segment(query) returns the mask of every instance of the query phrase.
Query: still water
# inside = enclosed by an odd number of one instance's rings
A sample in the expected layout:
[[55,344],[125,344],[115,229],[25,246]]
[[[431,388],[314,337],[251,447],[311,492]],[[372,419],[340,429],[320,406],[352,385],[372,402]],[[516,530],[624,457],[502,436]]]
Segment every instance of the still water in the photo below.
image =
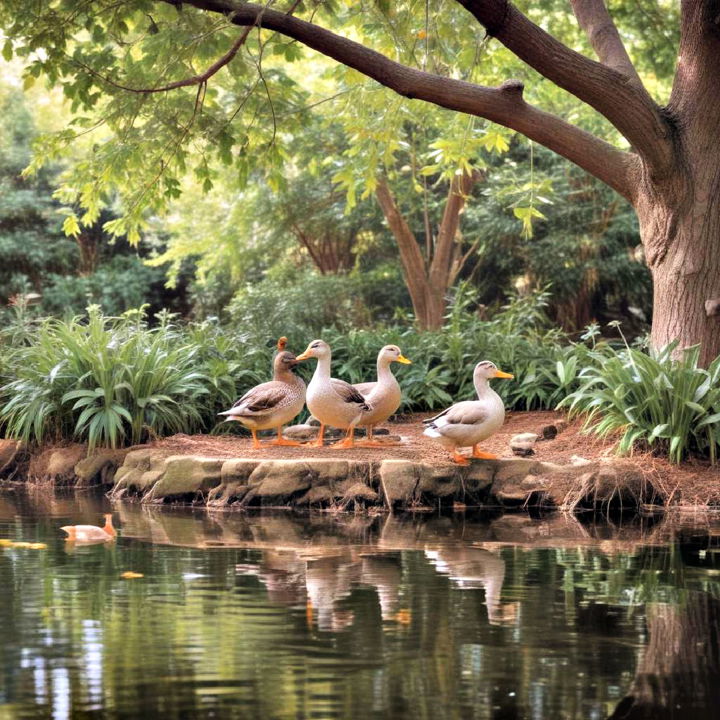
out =
[[[638,520],[624,525],[582,523],[564,516],[422,517],[215,513],[126,504],[111,506],[101,497],[56,495],[46,492],[0,494],[0,538],[48,544],[46,549],[0,548],[0,720],[20,718],[423,718],[434,719],[717,718],[719,705],[720,523],[706,518],[680,522]],[[112,508],[121,536],[111,545],[70,546],[61,539],[60,525],[101,522],[100,514]],[[122,578],[129,570],[143,577]]]

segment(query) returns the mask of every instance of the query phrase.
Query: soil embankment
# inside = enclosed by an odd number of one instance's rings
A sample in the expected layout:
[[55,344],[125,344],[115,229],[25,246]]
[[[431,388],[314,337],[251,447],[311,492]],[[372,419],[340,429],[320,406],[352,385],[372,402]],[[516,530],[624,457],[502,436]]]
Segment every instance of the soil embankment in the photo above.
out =
[[[652,506],[720,506],[720,470],[701,463],[688,463],[678,468],[650,455],[616,458],[611,444],[581,434],[580,423],[567,423],[555,412],[510,413],[502,431],[482,445],[484,450],[498,454],[499,460],[474,460],[465,468],[450,463],[446,451],[423,435],[419,415],[387,426],[391,435],[401,437],[402,443],[381,448],[283,447],[265,445],[256,451],[243,436],[178,435],[119,451],[98,451],[87,457],[82,445],[47,448],[32,457],[15,441],[0,441],[0,478],[83,486],[102,485],[116,498],[133,498],[145,503],[189,503],[220,507],[297,507],[346,510],[356,509],[413,510],[443,506],[471,506],[498,505],[506,507],[542,506],[572,510],[617,508],[638,510]],[[510,447],[512,437],[528,431],[538,435],[527,457],[515,457]]]

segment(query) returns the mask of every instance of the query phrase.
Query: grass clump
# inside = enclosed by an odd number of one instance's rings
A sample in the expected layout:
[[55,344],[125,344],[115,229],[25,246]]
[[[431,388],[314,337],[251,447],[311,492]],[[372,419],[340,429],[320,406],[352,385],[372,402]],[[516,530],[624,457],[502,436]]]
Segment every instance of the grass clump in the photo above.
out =
[[559,407],[568,408],[570,416],[586,415],[586,429],[602,437],[619,434],[618,451],[623,454],[632,452],[636,447],[645,447],[669,457],[671,462],[678,463],[691,454],[709,458],[712,463],[716,463],[720,441],[720,357],[706,369],[698,367],[699,347],[691,347],[677,354],[677,343],[673,343],[660,351],[649,353],[627,346],[617,349],[604,343],[590,352],[590,363],[578,373],[579,386],[560,402]]

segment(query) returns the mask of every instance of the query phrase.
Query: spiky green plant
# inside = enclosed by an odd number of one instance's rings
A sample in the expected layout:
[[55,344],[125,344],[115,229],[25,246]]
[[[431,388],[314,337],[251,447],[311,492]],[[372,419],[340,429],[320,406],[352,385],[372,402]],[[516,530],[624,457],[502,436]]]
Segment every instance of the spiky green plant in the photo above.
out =
[[104,318],[97,307],[90,307],[87,318],[76,318],[69,321],[49,320],[43,323],[31,344],[16,351],[13,358],[14,378],[1,389],[4,405],[0,410],[0,418],[9,436],[37,442],[73,436],[93,447],[100,445],[114,447],[124,444],[140,442],[149,432],[159,435],[201,429],[204,416],[212,415],[220,404],[229,402],[235,395],[234,383],[229,374],[219,374],[203,357],[205,347],[188,339],[182,331],[166,321],[155,328],[148,328],[141,312],[128,313],[121,318]]
[[626,345],[619,350],[605,344],[590,352],[592,362],[579,373],[580,386],[559,403],[559,407],[568,407],[570,416],[585,414],[587,430],[602,437],[619,432],[618,452],[628,453],[639,445],[645,445],[668,456],[672,462],[678,463],[689,454],[707,456],[715,464],[720,443],[720,357],[706,369],[698,367],[699,347],[685,349],[676,359],[677,342],[656,353],[646,353]]

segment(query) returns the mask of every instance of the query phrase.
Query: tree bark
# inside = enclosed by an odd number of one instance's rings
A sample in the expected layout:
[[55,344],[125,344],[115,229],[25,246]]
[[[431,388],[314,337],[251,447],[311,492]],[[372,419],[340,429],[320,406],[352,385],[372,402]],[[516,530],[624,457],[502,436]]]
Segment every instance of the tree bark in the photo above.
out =
[[691,591],[682,605],[657,604],[648,606],[648,620],[649,642],[629,693],[619,704],[609,720],[673,720],[690,717],[700,720],[715,718],[720,700],[720,645],[718,641],[718,627],[720,623],[720,604],[708,594]]

